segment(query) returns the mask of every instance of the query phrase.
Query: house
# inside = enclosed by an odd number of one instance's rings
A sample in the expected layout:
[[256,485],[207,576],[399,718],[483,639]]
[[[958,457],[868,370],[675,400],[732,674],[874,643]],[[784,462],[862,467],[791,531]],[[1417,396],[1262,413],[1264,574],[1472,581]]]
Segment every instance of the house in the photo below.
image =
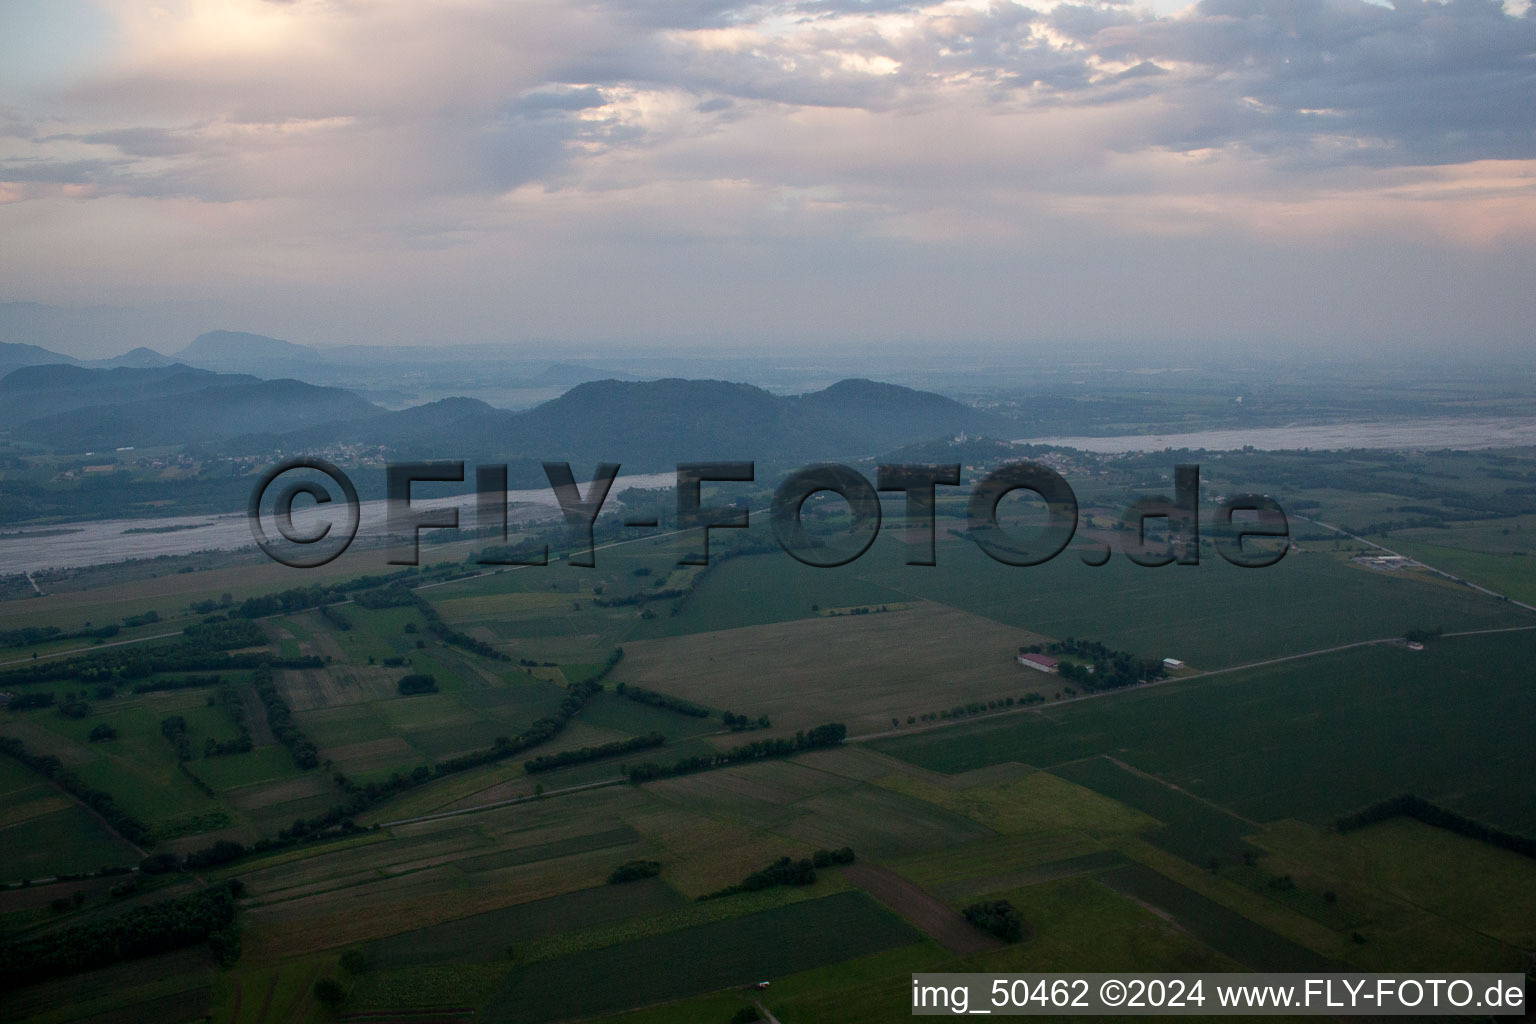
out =
[[1041,654],[1028,653],[1017,656],[1016,660],[1021,665],[1048,673],[1056,673],[1058,669],[1058,659]]
[[1163,658],[1163,664],[1164,668],[1171,671],[1185,668],[1186,666],[1184,662],[1178,659],[1172,658]]

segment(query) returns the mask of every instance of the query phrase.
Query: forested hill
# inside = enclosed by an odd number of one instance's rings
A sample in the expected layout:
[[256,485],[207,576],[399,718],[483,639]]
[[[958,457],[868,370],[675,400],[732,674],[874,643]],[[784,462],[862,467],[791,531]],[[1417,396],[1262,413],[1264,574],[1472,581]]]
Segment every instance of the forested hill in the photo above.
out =
[[1015,427],[1007,420],[935,394],[864,380],[844,380],[822,391],[796,396],[779,396],[752,385],[712,380],[667,379],[641,382],[608,380],[580,384],[556,399],[524,412],[509,412],[459,399],[375,417],[366,423],[337,423],[297,432],[282,439],[285,447],[319,447],[342,440],[370,440],[414,457],[524,460],[619,461],[628,469],[667,469],[679,461],[726,460],[809,460],[867,456],[904,444],[965,433],[1007,436]]
[[62,364],[20,368],[0,381],[0,424],[16,438],[64,450],[77,450],[156,445],[204,444],[258,431],[285,432],[299,426],[371,417],[381,410],[346,390],[312,385],[294,380],[263,380],[243,375],[219,374],[178,365],[149,368],[90,369]]

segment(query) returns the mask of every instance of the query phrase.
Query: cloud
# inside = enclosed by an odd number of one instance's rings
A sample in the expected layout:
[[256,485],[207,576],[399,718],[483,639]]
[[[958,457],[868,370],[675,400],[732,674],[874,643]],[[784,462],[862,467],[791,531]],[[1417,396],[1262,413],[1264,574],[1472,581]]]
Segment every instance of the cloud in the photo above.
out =
[[[580,297],[579,284],[557,285],[533,253],[585,281],[592,263],[625,263],[624,252],[671,252],[678,276],[660,277],[667,261],[637,259],[630,269],[652,284],[632,301],[668,288],[685,295],[702,274],[779,276],[776,263],[819,253],[882,260],[912,288],[962,250],[1006,262],[1047,244],[1082,261],[1082,271],[1172,239],[1319,246],[1369,239],[1462,249],[1535,243],[1536,19],[1487,0],[1378,4],[1357,0],[1207,0],[1168,15],[1134,3],[991,0],[530,0],[514,5],[482,0],[426,5],[400,0],[100,0],[115,18],[114,50],[62,81],[0,95],[0,230],[28,239],[29,262],[0,260],[0,276],[18,282],[88,281],[70,270],[87,250],[101,282],[187,279],[410,282],[487,266],[542,284],[530,293]],[[135,259],[116,234],[131,230],[145,250]],[[1097,249],[1060,245],[1081,236],[1099,240]]]

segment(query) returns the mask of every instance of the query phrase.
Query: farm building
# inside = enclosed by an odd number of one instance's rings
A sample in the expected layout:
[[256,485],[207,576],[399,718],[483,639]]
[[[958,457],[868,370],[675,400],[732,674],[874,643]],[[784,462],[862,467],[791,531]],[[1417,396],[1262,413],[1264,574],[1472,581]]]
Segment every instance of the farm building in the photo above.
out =
[[1163,665],[1165,669],[1172,670],[1182,669],[1186,667],[1183,661],[1171,657],[1163,659]]
[[1017,656],[1017,662],[1021,665],[1049,673],[1057,673],[1058,665],[1058,659],[1041,654],[1028,653]]

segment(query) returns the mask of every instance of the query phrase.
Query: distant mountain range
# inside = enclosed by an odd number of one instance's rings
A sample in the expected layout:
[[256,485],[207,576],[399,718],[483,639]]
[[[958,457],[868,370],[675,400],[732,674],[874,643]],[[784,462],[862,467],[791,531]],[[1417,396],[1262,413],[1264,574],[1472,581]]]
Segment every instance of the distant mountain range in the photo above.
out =
[[[818,392],[782,397],[750,385],[709,380],[597,381],[581,383],[559,397],[527,411],[509,412],[474,399],[452,398],[399,411],[386,411],[343,389],[204,370],[183,365],[100,368],[57,364],[25,366],[0,379],[0,427],[18,439],[65,450],[197,444],[244,452],[319,450],[346,444],[381,445],[398,457],[532,462],[537,460],[618,461],[633,470],[662,470],[682,460],[804,460],[869,456],[901,445],[964,433],[1007,436],[1010,421],[931,393],[865,380],[845,380]],[[227,338],[211,339],[199,349],[217,356]]]
[[31,366],[16,370],[0,381],[0,422],[15,438],[66,450],[215,443],[267,427],[285,431],[321,423],[366,419],[382,410],[347,391],[290,380],[265,381],[252,376],[220,374],[176,364],[165,367],[96,369],[64,365]]
[[559,397],[525,412],[507,412],[470,399],[452,399],[345,424],[326,423],[278,438],[285,449],[325,446],[345,442],[383,444],[401,455],[424,458],[599,461],[619,461],[632,470],[663,470],[681,461],[854,458],[877,454],[903,444],[966,433],[1007,436],[1011,422],[935,394],[864,380],[846,380],[809,395],[777,396],[751,385],[718,381],[669,379],[643,382],[606,380],[580,384]]

